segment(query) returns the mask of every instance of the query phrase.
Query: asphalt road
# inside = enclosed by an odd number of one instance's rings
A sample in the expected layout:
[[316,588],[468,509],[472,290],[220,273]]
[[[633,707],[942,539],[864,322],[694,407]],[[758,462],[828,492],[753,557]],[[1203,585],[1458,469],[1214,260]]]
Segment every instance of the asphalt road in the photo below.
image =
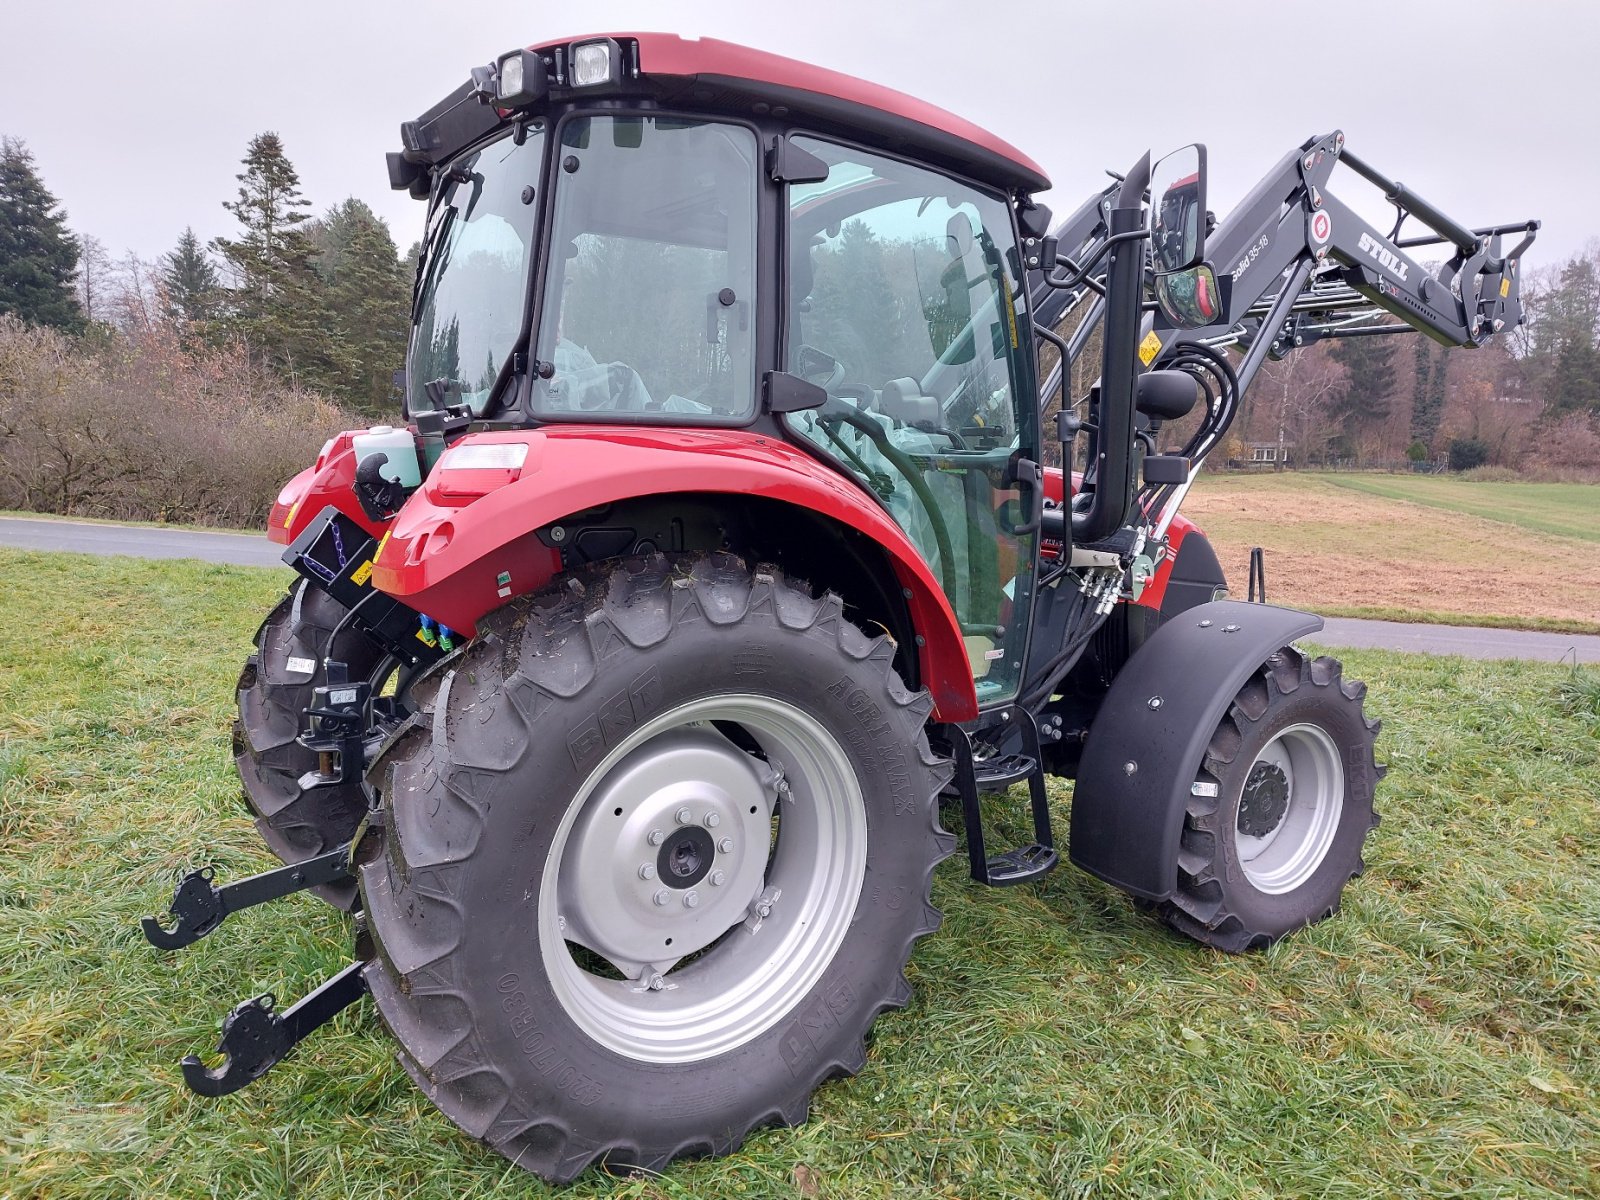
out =
[[[0,545],[27,549],[160,558],[197,558],[205,561],[280,568],[282,548],[255,534],[207,532],[0,516]],[[1516,659],[1600,663],[1600,635],[1561,634],[1487,628],[1412,624],[1327,617],[1325,630],[1312,640],[1331,647],[1382,649],[1490,659]]]

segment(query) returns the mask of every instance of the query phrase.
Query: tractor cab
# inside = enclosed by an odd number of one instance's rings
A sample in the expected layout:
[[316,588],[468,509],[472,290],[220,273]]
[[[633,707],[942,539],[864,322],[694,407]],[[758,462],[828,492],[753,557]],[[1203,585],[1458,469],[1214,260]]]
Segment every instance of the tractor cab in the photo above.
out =
[[719,43],[644,35],[548,45],[504,56],[471,90],[405,131],[409,151],[392,157],[392,181],[430,199],[407,376],[408,414],[451,408],[502,428],[592,425],[746,429],[777,436],[847,477],[900,525],[927,563],[954,613],[980,704],[1013,698],[1025,656],[1037,520],[1038,407],[1016,209],[1044,178],[1022,155],[950,115],[858,80]]

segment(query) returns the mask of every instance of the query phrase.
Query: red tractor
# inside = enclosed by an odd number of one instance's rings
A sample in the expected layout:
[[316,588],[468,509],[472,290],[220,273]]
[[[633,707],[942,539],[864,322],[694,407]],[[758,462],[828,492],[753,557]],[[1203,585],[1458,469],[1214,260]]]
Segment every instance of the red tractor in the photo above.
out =
[[[505,54],[403,130],[389,177],[429,206],[405,379],[406,426],[340,433],[280,494],[270,529],[301,579],[263,624],[240,682],[236,753],[247,800],[284,868],[224,886],[194,871],[146,934],[161,947],[193,942],[235,909],[309,887],[358,912],[353,963],[284,1012],[260,996],[227,1015],[217,1068],[185,1060],[190,1086],[215,1096],[256,1079],[329,1015],[370,992],[419,1087],[470,1135],[547,1179],[568,1180],[598,1160],[658,1169],[679,1154],[732,1152],[754,1126],[802,1121],[821,1082],[859,1069],[875,1017],[910,998],[903,970],[916,940],[939,927],[929,881],[956,844],[940,815],[960,821],[973,878],[994,885],[1030,883],[1058,865],[1046,777],[1074,780],[1068,856],[1186,935],[1227,951],[1261,946],[1334,912],[1374,824],[1375,734],[1360,685],[1292,644],[1321,628],[1317,616],[1229,599],[1213,549],[1177,508],[1263,361],[1320,338],[1419,329],[1448,344],[1476,346],[1520,318],[1517,263],[1537,223],[1468,230],[1354,157],[1336,132],[1296,147],[1221,225],[1206,208],[1203,149],[1139,163],[1058,225],[1031,197],[1049,183],[1029,157],[960,118],[862,80],[730,44],[640,33],[549,43]],[[1431,232],[1383,236],[1328,192],[1328,174],[1342,160]],[[1027,785],[1034,839],[1016,848],[987,846],[979,797]],[[1098,382],[1078,398],[1066,386],[1093,333],[1102,335]],[[1452,255],[1431,271],[1406,253],[1427,243]],[[1057,351],[1041,380],[1039,343]]]

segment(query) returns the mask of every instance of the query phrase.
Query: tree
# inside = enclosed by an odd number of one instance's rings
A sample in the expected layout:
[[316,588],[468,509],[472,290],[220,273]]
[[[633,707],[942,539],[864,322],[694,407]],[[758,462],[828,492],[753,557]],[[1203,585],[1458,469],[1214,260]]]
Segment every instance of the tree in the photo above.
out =
[[316,266],[326,289],[326,300],[339,353],[331,375],[340,397],[364,412],[377,413],[393,406],[393,372],[403,365],[410,313],[410,285],[386,224],[364,203],[352,197],[334,207],[307,229],[309,238],[318,251]]
[[1334,347],[1331,356],[1349,372],[1347,384],[1329,410],[1340,423],[1346,444],[1352,449],[1358,448],[1389,414],[1395,379],[1393,360],[1396,347],[1391,334],[1342,338]]
[[203,325],[215,319],[219,313],[220,281],[217,271],[191,227],[186,227],[175,248],[160,260],[160,279],[165,292],[167,318],[195,325]]
[[230,323],[266,365],[294,381],[325,388],[330,385],[337,349],[331,330],[321,281],[313,265],[316,251],[304,227],[310,202],[300,194],[298,177],[276,132],[267,132],[253,137],[246,152],[237,200],[223,204],[239,220],[243,232],[237,239],[217,238],[212,244],[231,272],[233,285]]
[[55,196],[46,189],[35,168],[32,154],[20,140],[0,137],[0,313],[14,313],[23,320],[76,333],[84,327],[84,317],[73,288],[81,251],[77,239],[66,229],[66,217]]
[[1431,452],[1440,427],[1446,394],[1449,353],[1444,350],[1434,351],[1432,341],[1419,335],[1414,340],[1414,370],[1412,404],[1409,431],[1413,446],[1420,444],[1424,451],[1424,459]]
[[92,235],[79,235],[80,248],[79,267],[76,284],[76,295],[85,320],[90,323],[105,322],[109,319],[109,293],[112,281],[112,261],[102,242]]

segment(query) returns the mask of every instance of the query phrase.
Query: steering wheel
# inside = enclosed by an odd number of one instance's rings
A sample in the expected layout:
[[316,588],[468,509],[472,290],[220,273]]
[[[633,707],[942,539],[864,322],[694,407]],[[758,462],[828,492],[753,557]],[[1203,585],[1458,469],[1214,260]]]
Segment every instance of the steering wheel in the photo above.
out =
[[822,387],[826,392],[835,393],[842,383],[847,372],[844,364],[828,352],[802,342],[796,348],[792,356],[792,373],[804,380]]

